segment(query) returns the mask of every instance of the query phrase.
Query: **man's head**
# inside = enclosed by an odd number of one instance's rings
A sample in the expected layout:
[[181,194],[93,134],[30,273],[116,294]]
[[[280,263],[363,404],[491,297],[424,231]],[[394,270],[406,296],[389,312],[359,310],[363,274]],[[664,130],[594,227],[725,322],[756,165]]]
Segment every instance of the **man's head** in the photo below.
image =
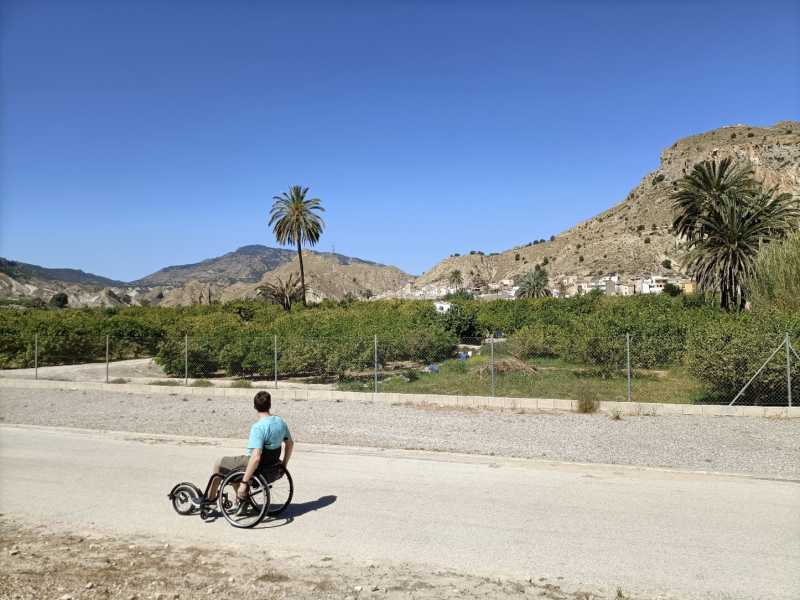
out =
[[271,405],[271,397],[269,393],[265,391],[259,391],[254,398],[254,408],[259,412],[269,412]]

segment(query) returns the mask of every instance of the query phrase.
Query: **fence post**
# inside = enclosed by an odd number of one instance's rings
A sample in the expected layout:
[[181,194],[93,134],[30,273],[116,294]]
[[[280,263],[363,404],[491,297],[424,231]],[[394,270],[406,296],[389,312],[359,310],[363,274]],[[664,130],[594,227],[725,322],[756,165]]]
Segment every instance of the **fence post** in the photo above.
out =
[[792,408],[791,382],[790,359],[790,346],[789,335],[787,331],[785,338],[786,350],[787,379],[787,381],[788,406]]
[[496,396],[495,395],[495,380],[494,357],[494,334],[491,334],[491,369],[492,397]]
[[627,363],[627,388],[628,402],[631,403],[631,377],[630,354],[630,335],[628,332],[626,335]]
[[38,380],[38,334],[39,333],[35,334],[35,379]]
[[277,391],[278,387],[278,337],[276,334],[274,337],[274,368],[275,388]]
[[378,391],[378,357],[377,334],[374,337],[374,391],[377,395]]
[[108,385],[109,381],[109,336],[107,333],[106,340],[106,382]]
[[188,387],[188,335],[186,335],[185,338],[185,387]]

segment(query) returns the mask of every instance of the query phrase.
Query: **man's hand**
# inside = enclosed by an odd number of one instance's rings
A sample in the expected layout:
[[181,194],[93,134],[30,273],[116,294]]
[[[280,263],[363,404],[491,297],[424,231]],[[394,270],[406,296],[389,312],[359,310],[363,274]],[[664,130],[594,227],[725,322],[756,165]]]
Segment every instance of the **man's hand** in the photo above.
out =
[[242,501],[247,497],[248,493],[248,485],[244,483],[241,483],[238,488],[237,493],[237,499],[241,501]]

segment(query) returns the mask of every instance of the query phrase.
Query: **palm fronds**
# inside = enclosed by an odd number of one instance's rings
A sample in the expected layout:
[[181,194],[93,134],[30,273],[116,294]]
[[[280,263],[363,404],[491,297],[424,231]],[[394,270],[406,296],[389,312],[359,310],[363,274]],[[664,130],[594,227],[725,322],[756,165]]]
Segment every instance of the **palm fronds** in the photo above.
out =
[[303,300],[304,290],[300,280],[295,278],[295,274],[291,274],[285,283],[278,277],[276,283],[264,283],[256,288],[259,296],[269,302],[282,306],[286,311],[295,303]]
[[314,211],[324,212],[320,198],[306,199],[308,189],[300,186],[291,186],[288,193],[283,191],[281,196],[274,196],[275,202],[270,210],[271,216],[269,226],[274,226],[273,231],[278,242],[283,245],[297,245],[300,268],[300,282],[303,304],[306,305],[305,280],[302,253],[302,245],[314,246],[319,240],[325,224],[321,217]]
[[526,274],[519,283],[516,298],[538,298],[552,295],[548,283],[548,277],[547,273],[544,269],[538,268],[533,271]]
[[733,192],[722,194],[716,201],[705,206],[703,212],[693,219],[695,228],[703,233],[690,243],[690,250],[684,259],[684,264],[695,274],[699,291],[721,290],[721,307],[728,309],[738,306],[744,309],[746,294],[743,284],[747,278],[752,276],[756,257],[761,247],[773,240],[785,237],[793,228],[792,223],[800,216],[800,212],[791,202],[791,194],[777,194],[774,187],[769,189],[759,189],[752,195]]

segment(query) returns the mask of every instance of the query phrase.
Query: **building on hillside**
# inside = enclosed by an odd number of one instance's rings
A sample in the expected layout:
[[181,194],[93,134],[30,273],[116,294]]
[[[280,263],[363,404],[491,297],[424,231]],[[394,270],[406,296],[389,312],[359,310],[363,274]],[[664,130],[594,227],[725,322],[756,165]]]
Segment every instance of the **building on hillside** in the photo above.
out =
[[637,281],[636,288],[636,293],[645,294],[658,294],[663,292],[664,286],[668,281],[668,278],[658,275],[653,275],[649,278]]
[[623,284],[618,284],[614,287],[616,287],[616,294],[620,296],[630,296],[634,294],[634,285],[627,283]]
[[452,308],[452,304],[448,302],[437,301],[433,303],[437,313],[446,313]]
[[515,282],[513,279],[502,279],[501,281],[500,279],[500,284],[504,287],[509,288],[513,287]]

